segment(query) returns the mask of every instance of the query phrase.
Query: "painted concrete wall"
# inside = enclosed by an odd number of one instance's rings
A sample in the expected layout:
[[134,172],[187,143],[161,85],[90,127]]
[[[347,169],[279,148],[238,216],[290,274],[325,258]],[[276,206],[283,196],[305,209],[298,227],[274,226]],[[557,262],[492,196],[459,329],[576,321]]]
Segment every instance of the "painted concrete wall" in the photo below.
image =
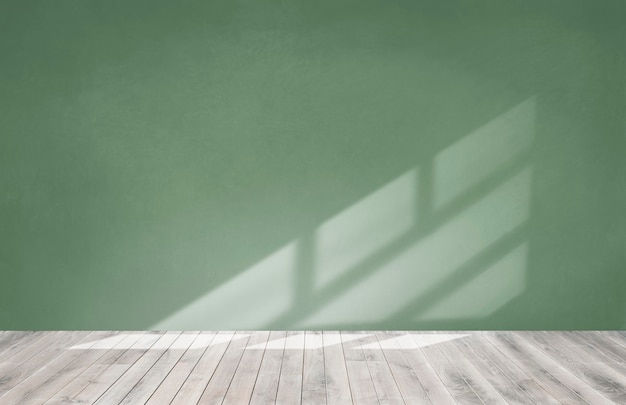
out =
[[379,329],[622,329],[626,327],[626,85],[626,5],[619,1],[259,1],[80,1],[3,1],[0,5],[0,329],[255,329],[270,328]]

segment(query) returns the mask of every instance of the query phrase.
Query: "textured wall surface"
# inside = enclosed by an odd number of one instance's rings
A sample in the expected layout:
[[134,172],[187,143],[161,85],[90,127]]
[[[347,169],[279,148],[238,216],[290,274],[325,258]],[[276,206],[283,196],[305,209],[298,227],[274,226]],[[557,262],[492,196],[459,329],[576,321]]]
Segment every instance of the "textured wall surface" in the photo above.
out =
[[0,329],[304,329],[626,329],[626,46],[626,3],[619,1],[267,1],[6,1],[0,2]]

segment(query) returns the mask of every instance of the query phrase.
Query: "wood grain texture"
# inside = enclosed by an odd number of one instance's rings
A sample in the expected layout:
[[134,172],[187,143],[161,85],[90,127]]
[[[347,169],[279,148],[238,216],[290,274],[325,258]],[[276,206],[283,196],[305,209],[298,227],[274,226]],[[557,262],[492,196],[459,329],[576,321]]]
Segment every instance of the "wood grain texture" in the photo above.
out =
[[[8,401],[13,401],[18,404],[20,399],[29,395],[50,376],[47,370],[56,370],[61,368],[71,362],[75,358],[65,350],[76,342],[80,342],[97,332],[73,332],[65,334],[59,334],[50,340],[46,340],[39,342],[45,345],[41,351],[29,350],[28,356],[23,353],[11,357],[9,361],[2,364],[8,364],[22,360],[20,364],[12,363],[16,366],[9,372],[0,374],[2,377],[0,381],[0,391],[3,397]],[[58,356],[62,357],[60,361],[56,360]],[[38,352],[31,356],[31,352]]]
[[224,399],[223,404],[231,404],[235,405],[249,403],[254,389],[266,348],[270,332],[264,331],[253,332],[247,343],[246,349],[243,353],[238,367],[227,391]]
[[0,331],[0,388],[0,405],[33,404],[58,405],[81,404],[301,404],[456,404],[582,404],[626,403],[626,347],[622,332],[575,331],[565,332],[434,332],[368,331],[358,332],[246,331],[230,332],[143,332],[87,331],[28,332]]
[[132,347],[143,335],[136,332],[128,334],[122,338],[118,342],[108,349],[103,348],[99,350],[97,343],[95,346],[97,351],[103,352],[101,356],[90,366],[85,369],[80,371],[73,380],[61,388],[44,403],[44,405],[50,405],[72,403],[72,398],[86,388],[91,382],[95,380],[112,364],[125,352],[126,348]]
[[[474,363],[469,360],[459,349],[453,342],[460,339],[455,339],[441,344],[437,345],[447,358],[452,362],[459,373],[481,400],[484,404],[492,404],[501,403],[505,401],[500,394],[478,369]],[[466,337],[461,338],[465,339]]]
[[342,332],[341,335],[344,354],[346,361],[346,367],[352,396],[354,403],[363,404],[377,404],[379,403],[376,391],[368,365],[362,345],[372,340],[367,338],[372,334],[364,334],[364,337],[358,340],[348,340],[346,333]]
[[596,362],[594,358],[583,350],[575,348],[562,338],[560,333],[554,333],[549,335],[541,332],[517,332],[515,335],[525,339],[537,347],[555,362],[591,387],[593,387],[605,397],[617,403],[626,403],[626,376],[618,372],[604,364]]
[[280,373],[276,402],[278,404],[300,404],[302,400],[302,393],[303,371],[304,352],[305,336],[304,332],[289,331],[287,335],[284,352],[284,356]]
[[41,335],[41,333],[36,334],[30,331],[2,331],[2,335],[0,335],[0,361],[7,356],[4,355],[5,352],[13,347],[17,344],[22,348],[24,348],[29,340],[38,339]]
[[233,339],[226,350],[198,402],[198,404],[208,405],[211,404],[221,404],[229,388],[238,367],[246,346],[250,338],[251,333],[242,331],[243,332],[236,332]]
[[179,335],[172,345],[174,348],[168,347],[141,379],[137,382],[120,403],[120,405],[125,405],[142,404],[146,403],[165,378],[196,339],[199,333],[184,333]]
[[95,403],[99,405],[110,404],[114,403],[119,404],[140,382],[149,371],[167,351],[170,346],[179,338],[181,332],[168,332],[164,334],[129,368],[124,373]]
[[401,349],[397,341],[385,331],[374,332],[385,358],[385,360],[388,364],[394,379],[405,403],[419,403],[426,404],[431,403],[427,393],[414,370]]
[[576,376],[576,371],[570,368],[565,367],[557,361],[553,359],[526,339],[520,337],[514,333],[507,333],[506,339],[522,348],[525,352],[528,358],[533,359],[535,363],[555,376],[565,385],[577,395],[584,400],[592,404],[609,404],[613,403],[596,390],[592,388]]
[[626,375],[626,349],[614,343],[610,340],[604,339],[600,334],[585,332],[562,332],[563,336],[576,344],[576,349],[585,351],[593,356],[596,361],[600,361],[604,364],[615,369],[623,375]]
[[181,405],[194,404],[199,400],[212,376],[231,342],[234,336],[234,332],[221,332],[216,335],[207,349],[182,385],[171,403]]
[[176,395],[190,374],[214,339],[215,335],[214,333],[203,332],[198,334],[185,353],[175,365],[151,396],[146,403],[146,405],[158,405],[164,403],[170,403]]
[[17,385],[4,396],[4,400],[13,401],[16,403],[43,403],[51,396],[81,373],[103,355],[102,351],[96,349],[90,350],[98,344],[99,340],[112,336],[113,332],[99,331],[87,334],[77,341],[78,344],[83,344],[89,348],[88,350],[67,350],[73,341],[68,339],[65,346],[58,356],[57,356]]
[[526,404],[530,403],[541,404],[560,404],[557,400],[540,386],[527,374],[508,359],[505,355],[492,345],[479,333],[474,333],[466,338],[453,341],[461,351],[487,379],[509,404]]
[[322,332],[316,331],[312,332],[308,331],[305,335],[303,374],[302,391],[302,404],[326,404],[326,384],[324,358],[323,341]]
[[102,363],[107,366],[95,379],[89,379],[88,384],[73,397],[67,399],[67,403],[93,403],[103,394],[111,388],[112,384],[125,374],[127,370],[137,362],[152,349],[163,335],[163,333],[156,333],[149,332],[140,335],[138,339],[131,344],[128,349],[122,352],[119,357]]
[[430,400],[434,404],[452,404],[456,403],[453,397],[435,371],[423,352],[417,344],[411,333],[399,332],[387,332],[387,335],[393,336],[394,341],[400,348],[407,359],[420,382],[423,386]]
[[35,356],[40,355],[50,349],[54,350],[54,348],[62,344],[63,334],[59,332],[42,332],[25,337],[23,343],[20,341],[14,341],[0,356],[0,375],[4,376],[0,384],[3,384],[7,382],[5,378],[8,374],[16,368],[22,366]]
[[455,368],[456,360],[451,360],[442,352],[440,348],[435,345],[424,347],[421,348],[429,362],[443,383],[454,398],[456,402],[471,404],[483,404],[481,400],[459,371]]
[[370,373],[377,395],[380,404],[397,404],[404,403],[404,400],[399,389],[394,376],[377,338],[374,333],[372,337],[372,342],[367,345],[364,352]]
[[350,390],[350,385],[345,360],[344,352],[341,340],[341,336],[339,332],[324,331],[322,336],[323,338],[325,366],[326,390],[326,400],[327,404],[335,404],[339,405],[348,403],[352,403],[352,398]]
[[261,404],[274,403],[276,399],[280,374],[282,366],[285,347],[286,331],[272,331],[269,336],[269,339],[265,347],[264,355],[260,367],[256,382],[253,391],[250,404]]
[[553,364],[546,364],[544,356],[536,355],[536,351],[528,351],[529,347],[522,342],[508,339],[506,334],[502,333],[484,334],[486,339],[493,343],[497,348],[507,355],[507,357],[519,367],[525,370],[533,379],[553,396],[562,402],[569,403],[590,403],[581,394],[560,379],[559,373],[554,369]]

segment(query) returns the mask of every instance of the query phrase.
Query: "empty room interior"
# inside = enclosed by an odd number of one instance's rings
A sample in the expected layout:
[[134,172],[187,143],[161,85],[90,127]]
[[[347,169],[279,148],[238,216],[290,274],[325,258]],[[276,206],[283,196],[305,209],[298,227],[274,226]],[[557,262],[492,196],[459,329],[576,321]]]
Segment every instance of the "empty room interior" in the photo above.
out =
[[0,0],[0,405],[123,404],[626,404],[626,2],[619,0],[348,0],[30,1]]

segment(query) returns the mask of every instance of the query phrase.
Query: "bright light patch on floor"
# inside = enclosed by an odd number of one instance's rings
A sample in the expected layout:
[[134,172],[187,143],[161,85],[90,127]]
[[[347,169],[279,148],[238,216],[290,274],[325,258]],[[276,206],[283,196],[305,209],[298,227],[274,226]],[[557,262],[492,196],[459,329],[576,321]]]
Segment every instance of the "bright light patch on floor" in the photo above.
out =
[[98,340],[99,341],[93,341],[70,347],[70,349],[89,349],[93,347],[96,348],[110,349],[121,343],[124,340],[128,340],[132,341],[132,338],[136,336],[133,335],[125,334],[121,334],[110,337]]
[[166,319],[151,327],[152,330],[175,330],[220,329],[224,330],[261,329],[270,321],[283,312],[288,310],[292,301],[293,281],[295,266],[295,243],[291,243],[208,293]]
[[361,348],[364,349],[376,349],[380,348],[385,349],[415,349],[429,346],[469,336],[471,334],[412,334],[410,335],[404,334],[399,336],[377,342],[355,347],[355,349]]
[[[321,338],[314,340],[309,340],[306,345],[306,349],[317,349],[330,346],[352,341],[371,336],[371,334],[347,334],[332,333],[328,334],[324,334],[323,339]],[[305,341],[303,333],[286,337],[287,338],[276,339],[268,342],[267,345],[263,344],[259,344],[246,347],[246,349],[266,349],[273,350],[292,349],[305,349]]]
[[493,173],[497,173],[499,169],[516,156],[530,149],[533,140],[535,120],[535,97],[531,97],[510,110],[439,153],[434,160],[434,206],[438,208],[448,203]]
[[322,224],[315,233],[315,275],[314,288],[320,288],[326,285],[401,236],[415,224],[416,202],[417,169],[413,169],[400,176],[383,187]]
[[453,276],[456,270],[476,255],[488,249],[493,244],[525,222],[529,216],[530,169],[523,169],[490,193],[442,225],[430,235],[420,240],[379,268],[367,277],[354,284],[350,289],[325,305],[321,310],[299,323],[297,327],[308,328],[324,325],[357,322],[374,322],[384,320],[394,313],[429,291],[439,283]]
[[[182,334],[171,344],[159,341],[161,334],[121,334],[111,337],[73,346],[68,349],[73,350],[108,350],[112,349],[119,350],[126,350],[131,349],[135,350],[160,349],[203,349],[210,346],[214,346],[232,341],[249,337],[251,334],[238,334],[232,337],[228,335],[202,333],[198,336],[191,334]],[[167,332],[171,335],[176,333]]]

